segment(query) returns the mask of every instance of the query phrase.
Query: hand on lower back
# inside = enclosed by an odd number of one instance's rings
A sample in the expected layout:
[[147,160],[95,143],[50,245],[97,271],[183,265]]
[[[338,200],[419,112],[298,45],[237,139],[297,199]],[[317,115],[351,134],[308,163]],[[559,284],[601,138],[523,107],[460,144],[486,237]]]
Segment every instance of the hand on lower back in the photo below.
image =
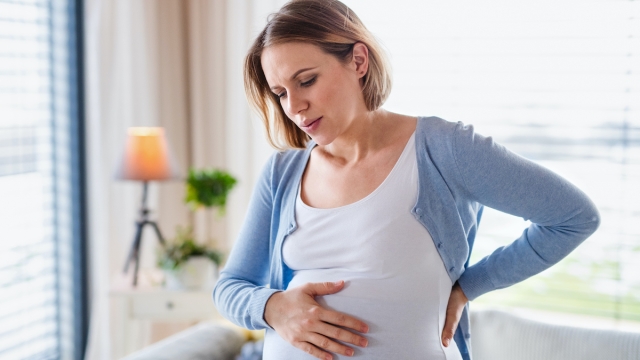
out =
[[282,292],[276,293],[269,298],[265,307],[264,318],[269,325],[287,342],[319,359],[332,359],[330,352],[350,356],[354,353],[352,349],[334,340],[334,339],[364,347],[368,343],[365,338],[344,328],[352,329],[358,332],[366,333],[368,329],[367,325],[361,321],[347,315],[322,308],[315,300],[315,296],[327,295],[339,292],[344,286],[344,281],[339,282],[311,283]]
[[453,286],[447,306],[445,324],[442,333],[442,344],[446,347],[448,347],[454,335],[462,314],[464,308],[468,301],[468,299],[462,290],[458,283]]

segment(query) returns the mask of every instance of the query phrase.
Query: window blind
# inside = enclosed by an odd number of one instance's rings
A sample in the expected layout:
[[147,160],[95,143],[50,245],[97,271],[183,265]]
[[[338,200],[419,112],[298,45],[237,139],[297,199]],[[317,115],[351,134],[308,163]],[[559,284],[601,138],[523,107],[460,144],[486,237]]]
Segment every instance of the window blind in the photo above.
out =
[[[394,88],[385,108],[402,113],[417,115],[432,115],[473,125],[478,133],[490,136],[513,151],[547,167],[573,182],[593,199],[601,213],[602,223],[598,231],[558,265],[517,285],[481,296],[476,303],[520,307],[596,316],[609,319],[640,321],[640,204],[640,34],[640,1],[577,1],[573,0],[522,2],[499,1],[459,2],[398,0],[391,3],[384,1],[346,0],[348,4],[389,51],[394,72]],[[480,225],[471,264],[518,237],[527,225],[524,220],[486,208]]]
[[79,122],[78,73],[76,46],[76,5],[74,1],[18,0],[12,1],[0,0],[0,359],[64,359],[81,358],[85,327],[82,277],[81,244],[82,226],[81,127]]

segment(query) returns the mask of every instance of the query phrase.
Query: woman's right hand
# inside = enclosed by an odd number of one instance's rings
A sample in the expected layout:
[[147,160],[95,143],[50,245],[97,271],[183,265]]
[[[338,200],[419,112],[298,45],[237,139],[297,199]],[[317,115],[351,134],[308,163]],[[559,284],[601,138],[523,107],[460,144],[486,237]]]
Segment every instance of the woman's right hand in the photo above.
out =
[[310,283],[281,292],[276,293],[270,297],[265,306],[264,319],[282,338],[298,348],[320,359],[325,359],[329,360],[333,358],[328,351],[349,356],[355,354],[353,349],[337,342],[333,339],[363,347],[369,342],[363,337],[341,327],[349,328],[362,333],[368,332],[368,326],[361,321],[342,313],[322,308],[315,300],[315,296],[327,295],[336,293],[344,287],[344,281],[337,282]]

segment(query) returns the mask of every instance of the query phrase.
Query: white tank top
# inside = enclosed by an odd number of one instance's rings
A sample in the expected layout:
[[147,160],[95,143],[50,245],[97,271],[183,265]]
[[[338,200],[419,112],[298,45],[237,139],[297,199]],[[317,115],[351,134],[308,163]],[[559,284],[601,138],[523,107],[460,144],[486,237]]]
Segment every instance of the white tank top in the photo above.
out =
[[[370,331],[363,335],[370,341],[366,348],[346,344],[355,350],[354,358],[369,359],[401,359],[462,360],[461,356],[454,341],[447,349],[441,345],[441,334],[445,319],[446,308],[452,285],[443,263],[428,232],[410,213],[418,196],[418,177],[414,133],[409,140],[393,169],[379,187],[366,197],[354,203],[336,208],[326,209],[313,208],[303,203],[298,190],[295,212],[298,229],[285,239],[282,250],[284,262],[295,272],[288,288],[314,282],[345,280],[345,287],[339,293],[316,297],[317,301],[326,308],[351,315],[368,324]],[[275,331],[268,329],[265,336],[263,360],[298,360],[315,358],[286,342]],[[351,358],[333,353],[334,359],[349,359]]]

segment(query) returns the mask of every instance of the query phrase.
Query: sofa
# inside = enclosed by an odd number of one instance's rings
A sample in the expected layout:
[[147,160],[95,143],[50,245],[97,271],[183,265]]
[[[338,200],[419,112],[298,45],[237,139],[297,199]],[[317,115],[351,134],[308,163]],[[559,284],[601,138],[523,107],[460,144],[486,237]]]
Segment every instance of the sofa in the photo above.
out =
[[127,356],[122,359],[131,360],[235,360],[236,356],[240,353],[242,347],[250,339],[241,331],[234,327],[224,323],[210,322],[202,322],[187,329],[155,343]]
[[471,313],[472,335],[472,354],[474,360],[615,360],[640,360],[640,333],[581,328],[566,326],[552,325],[531,320],[500,311],[491,310]]
[[[472,355],[474,360],[640,360],[640,333],[580,328],[546,324],[496,310],[472,311],[471,317],[472,331]],[[252,352],[251,336],[247,332],[226,324],[214,323],[202,323],[127,356],[125,360],[167,360],[171,359],[190,360],[235,360],[243,349],[242,359],[257,359],[257,355],[246,354],[248,349]]]

